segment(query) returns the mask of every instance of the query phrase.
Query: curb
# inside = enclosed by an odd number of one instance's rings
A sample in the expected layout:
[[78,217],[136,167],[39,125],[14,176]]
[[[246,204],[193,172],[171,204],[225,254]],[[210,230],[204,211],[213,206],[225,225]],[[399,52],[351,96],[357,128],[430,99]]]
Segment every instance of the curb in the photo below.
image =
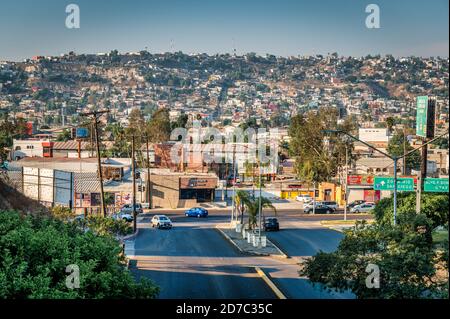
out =
[[287,299],[287,298],[273,282],[264,272],[260,267],[255,266],[254,268],[258,274],[264,281],[274,293],[277,297],[279,299]]
[[215,228],[217,230],[234,246],[242,253],[244,254],[256,256],[270,257],[277,258],[290,258],[289,256],[284,253],[271,241],[267,239],[267,242],[269,242],[280,252],[281,256],[279,255],[270,254],[264,253],[252,252],[244,250],[240,247],[224,232],[216,225]]
[[270,257],[283,258],[287,259],[292,257],[287,254],[272,241],[268,239],[266,240],[271,243],[279,252],[281,255],[282,256],[276,255],[269,255]]
[[139,231],[139,228],[137,228],[136,232],[132,234],[126,236],[121,239],[122,241],[127,240],[133,239],[134,238],[138,235]]
[[225,237],[227,241],[228,241],[242,253],[249,254],[251,254],[250,253],[243,250],[224,232],[216,225],[215,228],[220,233]]

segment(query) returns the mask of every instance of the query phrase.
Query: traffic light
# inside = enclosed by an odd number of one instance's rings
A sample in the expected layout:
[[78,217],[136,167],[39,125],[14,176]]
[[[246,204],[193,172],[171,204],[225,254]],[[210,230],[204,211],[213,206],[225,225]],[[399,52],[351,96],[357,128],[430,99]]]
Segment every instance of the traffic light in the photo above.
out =
[[138,185],[138,191],[141,192],[145,192],[146,190],[145,191],[145,186],[141,185]]
[[135,175],[136,175],[136,179],[140,179],[141,177],[141,176],[140,172],[136,172]]

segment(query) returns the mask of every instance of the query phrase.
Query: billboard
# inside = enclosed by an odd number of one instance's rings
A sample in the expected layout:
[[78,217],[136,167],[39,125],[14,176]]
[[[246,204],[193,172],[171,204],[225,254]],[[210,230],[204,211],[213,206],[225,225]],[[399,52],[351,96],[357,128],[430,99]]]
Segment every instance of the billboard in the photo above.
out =
[[71,172],[60,171],[51,169],[47,169],[30,167],[23,167],[23,194],[28,197],[39,201],[44,204],[50,204],[68,206],[72,205],[73,183]]
[[374,176],[370,175],[348,175],[347,178],[347,184],[350,185],[373,185],[374,180]]
[[381,197],[381,191],[377,190],[373,190],[367,189],[368,190],[364,190],[364,197],[363,199],[367,202],[375,202],[375,203],[379,201]]
[[416,135],[425,138],[434,138],[435,113],[435,99],[429,99],[428,96],[418,96],[417,98],[416,125]]

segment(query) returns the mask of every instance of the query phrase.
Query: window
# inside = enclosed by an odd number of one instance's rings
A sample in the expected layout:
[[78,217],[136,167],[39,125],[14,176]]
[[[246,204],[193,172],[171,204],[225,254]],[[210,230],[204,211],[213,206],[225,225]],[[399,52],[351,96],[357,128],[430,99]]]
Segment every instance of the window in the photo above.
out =
[[21,147],[20,146],[16,146],[15,150],[18,151],[22,150],[21,149]]

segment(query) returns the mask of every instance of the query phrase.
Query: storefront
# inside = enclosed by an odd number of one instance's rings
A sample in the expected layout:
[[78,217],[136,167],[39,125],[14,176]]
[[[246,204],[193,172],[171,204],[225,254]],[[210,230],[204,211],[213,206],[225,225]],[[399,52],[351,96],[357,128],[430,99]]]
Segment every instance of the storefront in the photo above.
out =
[[195,199],[198,203],[205,202],[210,202],[214,200],[214,195],[217,184],[217,178],[211,177],[185,177],[180,177],[180,200],[190,200]]

